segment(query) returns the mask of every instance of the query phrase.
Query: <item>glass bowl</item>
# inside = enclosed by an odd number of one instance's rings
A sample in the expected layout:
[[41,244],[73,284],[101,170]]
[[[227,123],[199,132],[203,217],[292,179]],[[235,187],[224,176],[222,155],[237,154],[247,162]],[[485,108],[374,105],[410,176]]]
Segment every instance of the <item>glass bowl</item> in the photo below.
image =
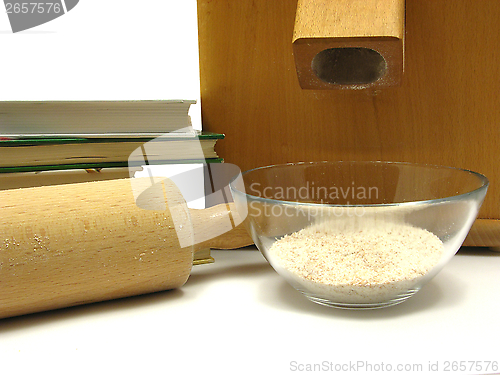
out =
[[441,166],[386,162],[318,162],[277,165],[253,169],[239,175],[231,181],[230,187],[236,207],[256,245],[273,268],[295,288],[313,302],[333,307],[357,309],[383,307],[401,303],[419,291],[424,284],[434,277],[460,248],[474,221],[486,194],[488,183],[486,176],[466,170]]

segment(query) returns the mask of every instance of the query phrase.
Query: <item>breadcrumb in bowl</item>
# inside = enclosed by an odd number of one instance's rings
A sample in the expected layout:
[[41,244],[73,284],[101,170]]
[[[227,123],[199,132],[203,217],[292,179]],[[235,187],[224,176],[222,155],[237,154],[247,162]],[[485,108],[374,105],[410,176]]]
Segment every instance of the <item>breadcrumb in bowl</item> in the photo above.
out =
[[279,165],[254,169],[236,176],[230,185],[236,207],[256,245],[276,271],[311,301],[333,307],[357,309],[386,307],[403,302],[420,290],[422,286],[438,273],[459,249],[475,219],[486,194],[488,179],[478,173],[456,168],[406,163],[376,162],[314,162]]

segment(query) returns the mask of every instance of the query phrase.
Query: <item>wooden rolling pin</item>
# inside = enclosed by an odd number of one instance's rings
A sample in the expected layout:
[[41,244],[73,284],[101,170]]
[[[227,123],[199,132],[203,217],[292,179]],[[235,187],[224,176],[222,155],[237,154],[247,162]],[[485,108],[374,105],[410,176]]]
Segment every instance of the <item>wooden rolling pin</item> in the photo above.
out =
[[[218,237],[193,246],[181,247],[170,210],[149,210],[138,207],[131,188],[131,179],[116,180],[40,187],[0,191],[0,318],[13,316],[153,292],[181,287],[186,281],[191,271],[194,252],[207,247],[236,248],[253,243],[241,225]],[[193,231],[201,230],[209,231],[230,217],[234,219],[235,211],[225,204],[202,210],[190,210]],[[170,208],[172,203],[182,203],[182,194],[171,185],[165,184],[163,189],[169,189],[167,202]],[[189,235],[189,227],[184,230]]]

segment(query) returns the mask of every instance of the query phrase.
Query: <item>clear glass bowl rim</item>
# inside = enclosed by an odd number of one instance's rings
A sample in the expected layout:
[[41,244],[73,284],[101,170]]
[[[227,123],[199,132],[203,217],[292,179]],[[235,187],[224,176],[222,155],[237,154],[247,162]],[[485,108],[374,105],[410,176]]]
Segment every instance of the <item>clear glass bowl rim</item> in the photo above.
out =
[[291,204],[299,206],[336,207],[350,208],[361,207],[387,207],[415,205],[446,202],[465,199],[467,197],[475,194],[480,191],[488,188],[489,182],[487,177],[479,173],[466,169],[432,164],[405,162],[379,161],[315,161],[311,162],[296,162],[270,165],[254,168],[241,173],[241,177],[254,171],[281,167],[309,165],[333,164],[369,164],[392,165],[401,165],[424,168],[452,170],[466,173],[474,175],[482,182],[481,186],[476,189],[461,194],[440,198],[425,200],[401,202],[372,204],[329,204],[281,200],[268,198],[264,198],[246,193],[237,189],[234,184],[239,175],[233,177],[230,181],[229,185],[231,190],[238,193],[259,201],[270,204]]

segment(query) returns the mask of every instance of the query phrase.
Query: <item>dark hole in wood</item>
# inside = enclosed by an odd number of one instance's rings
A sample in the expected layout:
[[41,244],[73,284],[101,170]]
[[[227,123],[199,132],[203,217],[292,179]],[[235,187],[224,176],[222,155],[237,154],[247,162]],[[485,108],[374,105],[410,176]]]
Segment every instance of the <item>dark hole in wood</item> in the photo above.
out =
[[317,77],[323,81],[333,84],[342,85],[369,84],[376,81],[382,77],[386,72],[387,66],[385,59],[376,51],[368,48],[350,47],[348,48],[334,48],[321,51],[312,59],[312,68]]

